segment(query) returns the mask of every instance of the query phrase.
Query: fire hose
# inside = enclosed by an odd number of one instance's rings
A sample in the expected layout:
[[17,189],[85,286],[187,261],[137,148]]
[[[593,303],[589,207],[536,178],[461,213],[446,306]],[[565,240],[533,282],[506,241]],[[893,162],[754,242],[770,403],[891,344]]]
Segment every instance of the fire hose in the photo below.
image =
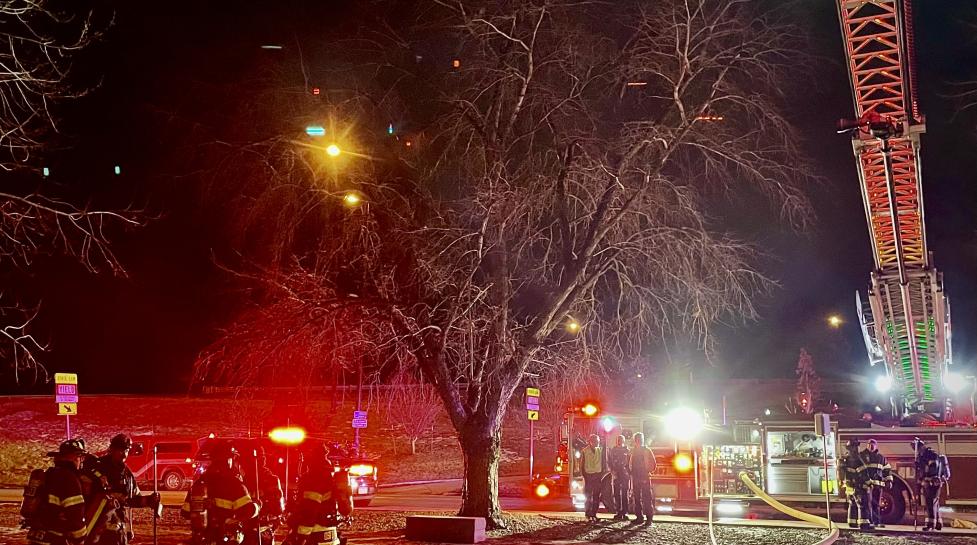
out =
[[[782,513],[813,524],[824,527],[830,530],[829,534],[815,545],[827,545],[833,543],[839,537],[839,531],[837,527],[834,527],[829,519],[810,514],[790,507],[785,505],[771,497],[752,481],[749,476],[745,471],[740,471],[739,476],[740,480],[757,496],[763,500],[769,505]],[[711,523],[711,504],[710,506],[710,525]],[[710,503],[712,500],[711,489],[710,491]]]

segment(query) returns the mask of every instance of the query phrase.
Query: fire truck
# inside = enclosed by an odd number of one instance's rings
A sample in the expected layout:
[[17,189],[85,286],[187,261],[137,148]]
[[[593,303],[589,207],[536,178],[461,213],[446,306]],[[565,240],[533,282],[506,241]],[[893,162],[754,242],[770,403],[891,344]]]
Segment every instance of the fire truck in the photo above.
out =
[[[630,438],[635,432],[643,432],[659,463],[652,480],[657,512],[707,512],[710,489],[717,515],[740,516],[765,502],[748,488],[740,476],[744,473],[767,494],[783,503],[801,508],[824,509],[826,492],[832,503],[845,502],[837,481],[837,461],[844,456],[845,442],[854,438],[864,442],[873,437],[891,465],[895,479],[892,489],[883,489],[880,512],[885,523],[894,524],[912,515],[912,507],[919,504],[912,442],[916,437],[947,457],[954,476],[944,491],[944,505],[951,509],[977,506],[977,430],[972,427],[933,426],[885,428],[861,421],[832,416],[830,434],[816,435],[813,417],[805,421],[796,416],[733,422],[725,426],[708,424],[696,410],[678,408],[661,415],[630,413],[603,413],[592,403],[566,413],[559,431],[558,451],[553,473],[533,480],[536,497],[562,496],[579,510],[585,505],[579,459],[589,434],[598,434],[605,446],[612,446],[618,434]],[[602,496],[604,507],[614,511],[608,478]]]
[[164,490],[180,490],[186,488],[193,475],[192,463],[197,451],[197,443],[194,438],[172,436],[136,435],[132,437],[133,445],[128,458],[127,463],[139,484],[152,488],[153,470],[153,449],[156,448],[156,473],[159,478],[159,487]]

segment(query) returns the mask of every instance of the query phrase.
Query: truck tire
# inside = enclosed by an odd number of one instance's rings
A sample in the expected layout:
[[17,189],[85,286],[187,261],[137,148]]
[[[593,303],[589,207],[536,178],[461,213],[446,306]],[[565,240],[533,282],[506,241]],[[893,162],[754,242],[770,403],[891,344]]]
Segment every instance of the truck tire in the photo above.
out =
[[165,490],[179,490],[183,489],[187,482],[186,478],[181,471],[175,469],[165,470],[161,479],[161,488]]
[[884,524],[891,525],[901,523],[906,513],[906,504],[904,494],[904,487],[896,483],[892,488],[882,488],[880,499],[879,513],[880,519]]

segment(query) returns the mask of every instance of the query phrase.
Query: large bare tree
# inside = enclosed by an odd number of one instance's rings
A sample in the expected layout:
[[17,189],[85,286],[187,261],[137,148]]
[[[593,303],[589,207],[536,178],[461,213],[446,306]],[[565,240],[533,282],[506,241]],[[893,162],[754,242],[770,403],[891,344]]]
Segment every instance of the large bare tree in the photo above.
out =
[[[288,120],[295,135],[304,121],[325,119],[326,138],[304,141],[288,135],[254,135],[246,145],[230,146],[221,162],[225,187],[235,187],[248,231],[264,241],[276,266],[240,266],[263,283],[257,306],[297,305],[302,324],[311,323],[353,343],[383,373],[383,365],[419,369],[436,390],[459,439],[466,463],[461,515],[485,517],[499,525],[498,478],[502,419],[515,391],[529,375],[547,381],[566,374],[621,368],[644,348],[680,335],[708,348],[713,326],[755,318],[755,300],[772,286],[757,267],[758,250],[723,226],[728,217],[802,226],[810,217],[802,186],[811,179],[792,127],[783,116],[781,91],[798,56],[791,46],[800,34],[751,2],[736,0],[673,0],[611,3],[512,0],[501,2],[431,2],[414,9],[368,10],[371,18],[337,43],[304,48],[303,79],[246,107],[247,127],[264,127],[253,118]],[[242,380],[255,375],[247,358],[215,358],[220,349],[205,351],[195,371],[198,382]],[[295,90],[321,84],[321,93],[300,98]],[[334,158],[324,152],[332,141],[343,151]]]
[[[123,270],[110,247],[106,230],[112,224],[136,224],[138,215],[131,210],[113,211],[75,205],[49,188],[40,187],[41,157],[57,123],[57,106],[84,94],[88,88],[74,77],[73,64],[76,56],[101,37],[100,31],[107,23],[93,24],[93,13],[76,4],[71,11],[62,3],[45,0],[0,0],[0,175],[4,179],[0,191],[0,267],[14,266],[28,267],[38,255],[60,252],[75,258],[91,271],[106,269],[118,273]],[[9,293],[0,294],[0,360],[9,365],[16,383],[27,373],[34,380],[46,377],[46,371],[36,358],[46,347],[32,333],[31,327],[39,306],[24,303]]]

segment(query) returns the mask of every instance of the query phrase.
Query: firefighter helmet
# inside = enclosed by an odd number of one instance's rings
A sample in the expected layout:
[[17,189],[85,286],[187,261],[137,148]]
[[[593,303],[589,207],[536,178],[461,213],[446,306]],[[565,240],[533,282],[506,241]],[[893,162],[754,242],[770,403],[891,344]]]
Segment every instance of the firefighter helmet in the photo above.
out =
[[229,441],[218,441],[215,445],[211,452],[211,460],[216,462],[236,459],[238,457],[239,453]]
[[857,450],[860,445],[860,442],[858,438],[851,438],[853,439],[849,439],[846,443],[846,448],[849,450]]
[[130,450],[132,447],[132,442],[131,438],[124,434],[118,434],[111,439],[109,447],[110,449],[119,450]]
[[47,456],[53,457],[63,455],[82,455],[87,454],[85,442],[82,438],[76,438],[67,440],[61,443],[57,451],[51,451],[47,453]]

